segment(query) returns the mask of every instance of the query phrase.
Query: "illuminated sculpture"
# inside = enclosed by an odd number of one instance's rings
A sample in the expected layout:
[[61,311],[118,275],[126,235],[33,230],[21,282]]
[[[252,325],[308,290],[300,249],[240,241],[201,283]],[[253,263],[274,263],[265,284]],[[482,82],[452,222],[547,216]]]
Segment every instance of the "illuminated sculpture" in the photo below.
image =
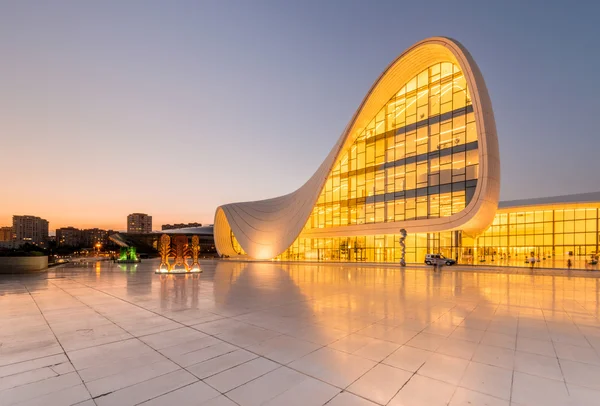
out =
[[135,263],[140,262],[140,260],[137,255],[136,252],[136,248],[134,247],[121,247],[120,251],[120,255],[117,261],[119,263]]
[[[172,238],[165,234],[160,237],[160,244],[159,253],[161,257],[161,262],[156,272],[159,273],[184,272],[193,272],[197,273],[202,272],[198,260],[200,250],[199,237],[195,235],[192,238],[192,243],[190,247],[187,236],[183,235],[177,235]],[[187,262],[188,257],[192,259],[191,265]],[[170,256],[174,258],[173,264],[169,260]],[[173,246],[170,245],[173,241]]]
[[160,272],[161,270],[170,271],[169,255],[170,253],[170,242],[171,240],[169,236],[165,234],[163,234],[160,239],[160,243],[159,252],[161,258],[161,262],[159,266],[158,271]]
[[189,269],[186,259],[186,253],[187,249],[188,241],[187,237],[183,235],[177,235],[174,239],[174,246],[173,250],[174,254],[174,262],[171,267],[171,270],[175,270],[183,268],[187,272]]
[[401,229],[400,232],[400,237],[399,241],[401,248],[401,254],[400,265],[402,266],[406,266],[405,256],[406,252],[406,246],[405,241],[407,236],[407,232],[405,229]]
[[199,272],[203,272],[202,271],[198,262],[198,258],[200,250],[199,239],[200,238],[196,235],[195,234],[192,238],[192,245],[190,251],[192,259],[192,264],[190,265],[190,269],[191,271],[196,270]]

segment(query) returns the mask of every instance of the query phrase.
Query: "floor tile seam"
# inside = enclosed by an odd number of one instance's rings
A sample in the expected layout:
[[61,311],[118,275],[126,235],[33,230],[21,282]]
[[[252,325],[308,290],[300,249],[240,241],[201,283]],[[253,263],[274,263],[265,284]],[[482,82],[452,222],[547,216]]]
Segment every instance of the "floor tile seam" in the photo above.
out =
[[[324,348],[327,348],[327,345],[318,344],[318,343],[309,342],[305,340],[298,339],[296,338],[298,340],[310,343],[318,346],[317,348],[312,351],[309,352],[296,359],[290,361],[286,363],[285,364],[281,362],[274,359],[268,358],[268,356],[258,354],[248,349],[245,349],[245,350],[253,353],[277,363],[282,366],[292,369],[289,365],[294,362],[306,357],[309,355],[314,353]],[[296,337],[289,336],[289,337],[294,338]],[[296,371],[299,372],[301,371]]]
[[[413,372],[409,378],[396,392],[386,404],[387,405],[402,391],[415,376],[421,368],[425,365],[426,361],[425,361]],[[406,372],[411,372],[409,371],[408,371]]]
[[[349,333],[345,332],[343,333],[347,333],[347,334],[335,340],[328,344],[324,345],[323,344],[312,341],[294,336],[290,334],[292,333],[281,333],[279,337],[282,336],[290,337],[291,338],[305,342],[321,346],[322,347],[326,347],[330,344],[334,342],[338,341],[349,336],[354,333]],[[338,330],[341,331],[343,330]]]
[[[15,386],[6,387],[2,389],[0,389],[0,394],[5,391],[18,388],[25,385],[34,384],[45,381],[46,380],[60,376],[64,375],[66,374],[59,374],[55,371],[51,369],[50,370],[56,375],[52,376],[45,377],[43,378],[38,380],[15,385]],[[25,371],[21,372],[22,373],[25,373],[35,371],[35,370],[48,368],[50,367],[46,366],[44,367],[37,368],[34,370]],[[19,373],[11,375],[10,376],[18,375],[21,374]],[[0,378],[1,379],[5,378],[9,376],[5,376],[5,377]]]
[[[57,288],[62,290],[66,293],[65,294],[69,295],[74,299],[85,306],[86,307],[90,309],[100,317],[101,317],[106,320],[111,324],[122,330],[126,333],[131,334],[130,332],[124,329],[112,320],[105,316],[97,310],[91,306],[81,300],[77,297],[72,295],[60,287],[55,285]],[[109,325],[108,322],[107,325]]]
[[[559,360],[564,361],[570,362],[587,365],[588,366],[599,367],[600,369],[600,363],[591,363],[586,361],[571,359],[563,357],[558,357]],[[581,348],[585,348],[583,347],[578,347]]]
[[517,318],[517,327],[515,333],[515,347],[513,350],[512,370],[511,375],[511,380],[509,392],[509,404],[513,403],[512,402],[514,383],[515,372],[516,362],[516,356],[518,341],[518,335],[519,327],[521,322],[520,318]]
[[[178,347],[190,344],[208,337],[214,338],[216,338],[211,336],[207,335],[203,337],[198,337],[191,340],[167,346],[168,347],[155,348],[153,347],[155,350],[160,352],[169,350]],[[215,343],[205,346],[207,347],[203,347],[191,350],[184,353],[178,354],[176,355],[185,355],[196,351],[204,349],[202,348],[207,348],[214,345],[220,343]],[[149,335],[159,334],[163,332],[158,332],[160,333],[155,333]],[[134,338],[138,338],[140,337],[136,337]],[[148,342],[147,345],[149,345]]]
[[[385,403],[382,403],[366,397],[349,389],[350,385],[347,388],[343,389],[342,388],[340,393],[348,393],[354,396],[358,397],[376,405],[386,406],[396,395],[399,391],[395,393],[389,401]],[[333,386],[338,389],[340,388]],[[402,387],[404,387],[405,383]]]
[[282,367],[279,363],[274,369],[269,370],[258,376],[246,382],[236,386],[223,392],[222,392],[205,380],[237,367],[248,363],[259,358],[254,358],[235,366],[231,367],[219,372],[207,377],[201,379],[201,381],[218,392],[222,395],[224,395],[236,389],[252,382]]
[[[187,366],[183,366],[181,367],[187,370],[187,369],[206,362],[232,353],[236,351],[243,350],[245,350],[242,348],[236,348],[229,351],[219,354],[210,357],[202,360],[203,361],[196,362]],[[259,357],[261,356],[251,351],[247,351]],[[191,352],[193,352],[202,350],[210,347],[204,347],[204,348],[197,350]],[[195,375],[196,376],[192,371],[187,371]],[[203,378],[197,377],[201,380]],[[170,358],[166,357],[170,360],[172,359]],[[218,343],[213,345],[218,345]],[[190,353],[185,353],[188,354]]]
[[[81,282],[76,282],[87,288],[91,289],[108,296],[143,310],[154,314],[160,317],[171,321],[178,324],[182,327],[190,327],[192,326],[187,326],[182,323],[151,310],[149,310],[133,302],[128,301],[124,299],[107,292],[101,290],[89,285],[85,284]],[[118,327],[122,329],[122,327],[118,326],[115,322],[109,319],[100,313],[95,309],[88,305],[83,302],[82,303],[89,307],[101,316],[109,320]]]
[[190,384],[196,383],[201,380],[183,368],[179,367],[178,369],[157,375],[149,378],[135,383],[131,385],[129,385],[92,397],[94,400],[98,398],[106,396],[110,394],[116,393],[133,387],[161,377],[181,371],[184,371],[191,375],[196,380]]
[[[341,389],[344,391],[347,391],[349,387],[359,380],[368,373],[380,365],[384,365],[389,367],[396,368],[394,367],[383,363],[384,360],[391,355],[392,354],[390,354],[382,360],[378,361],[374,361],[374,360],[363,357],[361,357],[357,355],[351,354],[351,355],[362,358],[362,359],[376,363],[374,365],[359,376],[349,384],[345,387]],[[366,399],[375,403],[379,403],[368,399]],[[396,351],[401,347],[397,348],[394,352]],[[359,396],[364,398],[364,397],[360,395],[356,395]]]
[[[258,356],[259,357],[264,357],[264,356],[248,349],[232,343],[226,342],[226,343],[235,347],[236,347],[236,350],[240,349],[241,350],[246,351]],[[197,331],[199,331],[222,342],[225,342],[225,341],[218,337],[218,336],[199,330],[193,326],[185,326],[191,328]],[[282,366],[286,366],[285,365],[280,363],[280,362],[274,360],[270,360]],[[205,360],[198,363],[192,364],[194,365],[198,364],[202,362],[207,361]],[[233,320],[232,318],[228,317],[223,317],[228,319]],[[219,354],[218,356],[214,357],[210,359],[220,356]],[[190,351],[193,352],[198,350],[193,350],[195,351]],[[235,350],[230,351],[232,352],[235,351]],[[270,330],[268,331],[272,331],[274,330]],[[215,345],[219,343],[214,344]],[[189,367],[192,365],[188,366]]]
[[[279,333],[275,335],[264,340],[260,341],[256,343],[252,343],[243,347],[228,340],[231,340],[227,337],[222,337],[221,335],[217,335],[216,338],[220,339],[222,341],[232,345],[235,345],[241,348],[245,349],[252,346],[261,344],[262,343],[271,339],[273,339],[281,336],[285,334]],[[232,336],[236,337],[240,335],[239,334],[235,334]],[[272,330],[266,330],[269,331],[274,331]]]
[[55,344],[60,347],[60,348],[59,352],[54,353],[33,358],[25,360],[18,361],[6,364],[0,364],[0,368],[11,366],[26,362],[37,360],[48,357],[63,354],[65,354],[65,352],[58,342]]
[[[191,328],[188,326],[179,326],[171,329],[163,330],[159,332],[155,333],[151,333],[139,335],[140,336],[135,336],[135,338],[141,339],[145,337],[148,337],[153,335],[165,333],[174,331],[180,329]],[[163,348],[168,348],[173,347],[171,346],[169,347],[165,347]],[[183,343],[187,343],[189,341],[187,341]],[[198,338],[202,338],[204,337],[200,337]]]
[[[415,372],[405,370],[401,368],[398,368],[392,365],[384,364],[382,359],[382,361],[378,362],[370,369],[354,381],[345,388],[341,390],[351,393],[356,396],[360,397],[368,401],[381,405],[386,405],[390,403],[394,398],[408,383],[417,373],[420,369],[425,363],[424,361]],[[356,382],[359,380],[369,372],[375,368],[380,365],[383,365],[406,372],[410,373],[412,375],[408,379],[394,394],[389,401],[384,404],[378,402],[351,391],[349,388]]]
[[[573,383],[567,383],[568,386],[572,386],[576,388],[590,390],[600,395],[600,388],[593,388],[588,386],[584,386],[579,384]],[[569,392],[569,396],[571,396],[570,394],[570,390]]]
[[[480,390],[474,389],[464,386],[459,383],[456,387],[457,389],[459,388],[467,390],[491,397],[500,400],[509,402],[509,404],[512,404],[512,400],[511,400],[494,395],[489,393],[483,392]],[[511,393],[510,395],[512,399],[512,387],[511,389]],[[435,378],[430,378],[433,379]]]
[[[16,403],[11,403],[11,405],[18,405],[26,402],[30,402],[45,396],[60,392],[64,390],[71,389],[80,385],[84,386],[87,390],[83,382],[79,382],[66,387],[62,387],[57,390],[53,390],[49,392],[41,394],[38,396],[34,396],[34,397],[19,401]],[[36,384],[45,381],[49,379],[56,378],[56,377],[49,377],[39,381],[31,382],[26,384],[11,388],[5,390],[15,389],[25,385]],[[87,400],[92,399],[91,395],[88,390],[88,395],[90,396]],[[72,374],[77,372],[73,371]],[[62,376],[61,374],[56,376]],[[3,389],[0,393],[4,391]],[[62,374],[65,375],[67,374]]]
[[[247,360],[235,365],[226,368],[210,375],[202,378],[199,377],[197,378],[203,381],[217,375],[243,365],[261,358],[265,358],[266,357],[257,356],[255,357]],[[279,365],[273,369],[277,369],[281,367],[281,364],[277,364]],[[212,386],[207,383],[209,382],[204,382],[208,385],[212,387]],[[224,394],[224,391],[219,393]],[[255,356],[257,354],[251,353]],[[215,388],[214,389],[218,391],[219,390]],[[232,353],[227,353],[227,354],[231,354]],[[189,372],[193,374],[192,372],[188,371]],[[203,360],[201,363],[204,362]],[[213,359],[215,358],[210,358]],[[197,365],[199,364],[194,364]]]
[[69,352],[73,352],[92,348],[104,345],[113,344],[123,341],[131,340],[132,339],[137,338],[128,332],[124,332],[129,335],[129,337],[113,340],[115,341],[109,341],[98,344],[94,344],[87,346],[76,348],[66,350]]
[[69,363],[70,363],[74,370],[73,372],[76,373],[81,383],[85,388],[90,398],[93,398],[89,389],[83,380],[81,376],[77,370],[74,366],[72,361],[68,354],[65,350],[62,344],[58,339],[52,328],[46,319],[42,311],[37,304],[35,297],[31,293],[27,287],[27,289],[31,298],[38,308],[38,310],[47,324],[50,330],[54,336],[58,344],[61,348]]
[[[587,336],[588,335],[586,335],[582,333],[583,336],[586,341],[592,350],[597,356],[600,360],[600,350],[598,349],[593,345],[592,344]],[[600,338],[599,336],[599,340],[600,342]],[[599,349],[600,347],[600,346],[598,347]]]
[[345,353],[349,355],[355,355],[355,351],[356,352],[370,344],[366,344],[356,349],[352,352],[350,352],[344,349],[334,348],[330,346],[341,340],[342,339],[338,340],[337,340],[332,343],[325,346],[323,347],[328,348]]
[[[143,405],[153,400],[161,397],[174,392],[195,384],[199,382],[202,382],[202,380],[198,380],[190,383],[180,387],[173,389],[151,398],[135,404],[135,406]],[[208,399],[207,398],[205,402],[201,402],[206,404],[207,401],[212,400],[220,396],[221,395],[216,396]]]
[[[8,375],[0,376],[0,380],[9,377],[29,372],[37,370],[37,369],[50,368],[60,365],[66,362],[70,362],[67,357],[67,361],[65,361],[49,365],[46,365],[35,368],[22,371],[14,373]],[[56,371],[52,370],[55,372],[57,377],[58,376],[63,375],[65,374],[57,374]],[[42,358],[38,358],[38,359],[47,358],[45,357],[40,357]],[[28,362],[32,360],[27,360],[29,361],[22,361],[24,362]],[[48,356],[51,357],[55,355],[53,355]],[[59,355],[61,354],[56,354]],[[10,364],[13,365],[15,364]],[[0,392],[2,391],[1,389]]]
[[[125,341],[130,339],[135,340],[136,340],[142,344],[143,345],[149,348],[154,352],[165,358],[176,365],[181,369],[185,369],[183,366],[171,359],[165,356],[158,351],[153,348],[147,344],[145,342],[134,336],[134,337],[123,340],[120,341]],[[124,331],[129,334],[132,334],[127,331],[123,329],[119,326],[118,325],[116,326],[120,328]],[[92,289],[96,290],[94,288],[87,286],[91,289]],[[88,305],[83,302],[80,303],[84,303],[87,307]],[[106,294],[100,291],[98,291],[104,294]],[[92,308],[95,312],[96,310]],[[81,376],[79,376],[80,378],[81,380]],[[90,391],[90,395],[91,397],[91,393]],[[59,289],[61,288],[59,287],[58,287]],[[76,371],[78,370],[76,369],[75,369]],[[190,372],[188,371],[187,371],[188,373]],[[83,285],[86,286],[88,285]],[[111,319],[106,319],[109,320]],[[67,356],[68,358],[68,353]],[[83,378],[82,381],[83,383]],[[85,386],[85,381],[84,384]],[[87,385],[86,388],[87,390]],[[88,391],[89,393],[89,388]]]
[[[335,385],[320,378],[309,374],[309,373],[302,371],[291,366],[291,364],[298,360],[296,360],[282,366],[292,370],[301,374],[305,376],[319,381],[335,388],[340,389],[340,391],[344,391],[346,389]],[[316,372],[320,372],[324,370],[324,368],[318,368]],[[304,358],[303,356],[299,359]],[[306,356],[309,355],[308,353]],[[314,352],[317,350],[313,351]]]
[[[178,357],[187,355],[195,352],[204,350],[215,346],[223,343],[237,347],[233,350],[226,353],[241,349],[243,350],[245,349],[235,345],[227,342],[215,336],[208,335],[206,336],[217,340],[219,341],[208,345],[204,347],[198,348],[179,354],[173,355]],[[162,354],[162,351],[173,348],[179,345],[176,345],[158,350],[156,350],[169,359],[169,356],[165,354]],[[202,339],[207,337],[203,337]],[[191,343],[191,341],[187,343]],[[183,344],[178,344],[181,345]],[[199,361],[202,362],[204,361]]]
[[550,378],[546,376],[538,375],[528,372],[526,372],[514,369],[513,372],[538,378],[541,378],[553,381],[557,383],[562,383],[567,384],[566,380],[565,380],[563,376],[563,379]]
[[[19,354],[21,349],[25,347],[37,346],[34,348],[37,350],[45,348],[50,348],[54,345],[59,345],[53,341],[57,338],[54,336],[41,340],[31,341],[27,340],[19,342],[9,342],[2,346],[4,356],[9,356]],[[44,342],[48,345],[41,346]],[[23,360],[18,362],[24,362]],[[1,366],[5,365],[0,365]]]
[[[315,377],[306,373],[291,367],[288,365],[280,365],[280,367],[270,371],[266,374],[277,371],[279,369],[283,368],[287,368],[296,372],[300,374],[304,377],[303,380],[295,384],[289,388],[279,393],[265,401],[260,404],[266,403],[287,392],[298,386],[304,382],[309,379],[313,379],[339,390],[338,395],[343,389],[336,386],[317,377]],[[246,383],[247,384],[255,380],[254,379]],[[223,395],[228,396],[225,392]],[[228,393],[232,391],[228,391]]]
[[566,377],[565,378],[563,367],[561,363],[560,358],[559,359],[557,355],[557,360],[561,374],[563,379],[562,380],[564,384],[567,391],[567,393],[570,397],[570,391],[568,387]]
[[[128,373],[137,369],[144,368],[154,365],[161,362],[169,361],[173,361],[165,357],[165,359],[153,361],[146,364],[142,365],[132,368],[127,368],[127,367],[123,370],[107,375],[92,379],[84,382],[89,383],[98,381],[104,379],[113,377],[124,373]],[[92,368],[98,368],[102,367],[102,368],[118,363],[118,361],[107,364],[103,364],[91,366],[87,368],[81,369],[77,371],[83,371],[88,370]],[[135,358],[133,357],[128,357],[126,359]],[[180,369],[181,367],[175,363]]]

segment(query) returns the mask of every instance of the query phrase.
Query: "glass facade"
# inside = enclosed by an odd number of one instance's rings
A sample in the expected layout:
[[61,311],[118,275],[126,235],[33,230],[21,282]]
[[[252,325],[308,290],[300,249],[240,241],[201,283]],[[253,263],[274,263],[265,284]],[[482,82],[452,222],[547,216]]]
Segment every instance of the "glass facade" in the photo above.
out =
[[599,214],[600,204],[587,207],[570,207],[566,204],[564,208],[548,207],[537,207],[500,210],[496,215],[492,225],[477,239],[478,253],[477,258],[465,258],[481,263],[522,265],[532,255],[545,266],[563,266],[567,259],[571,259],[575,267],[581,268],[599,253]]
[[[340,154],[301,233],[286,251],[276,258],[280,260],[362,262],[400,262],[401,251],[399,234],[328,237],[322,231],[328,229],[337,236],[344,236],[344,227],[379,223],[404,222],[409,230],[411,220],[431,219],[450,216],[463,210],[473,198],[479,175],[479,142],[471,98],[465,77],[458,66],[448,61],[432,65],[405,83],[365,126],[349,136],[353,141]],[[532,254],[544,267],[564,267],[567,259],[571,259],[575,268],[583,268],[597,257],[599,248],[599,204],[586,206],[569,204],[502,209],[497,212],[491,226],[479,235],[470,235],[459,230],[436,233],[408,234],[406,241],[406,262],[423,264],[426,253],[441,253],[462,263],[524,266]],[[231,244],[235,252],[244,256],[244,251],[231,231]],[[316,230],[325,237],[313,237]]]
[[[277,258],[281,260],[302,260],[356,262],[399,262],[401,254],[400,240],[400,234],[387,234],[356,237],[328,238],[305,238],[299,237],[292,246]],[[440,252],[450,258],[457,258],[461,255],[459,251],[461,233],[456,231],[424,234],[409,234],[405,241],[406,249],[406,261],[410,263],[423,262],[426,254],[430,252],[436,253]]]
[[[527,266],[529,258],[533,255],[537,259],[536,266],[565,268],[567,259],[571,260],[574,268],[589,268],[600,253],[600,203],[586,207],[574,207],[570,205],[507,209],[502,209],[498,211],[491,226],[479,236],[472,238],[459,231],[424,234],[409,234],[406,240],[406,260],[410,263],[422,263],[426,253],[441,253],[450,258],[458,259],[458,263],[513,266]],[[300,238],[284,253],[277,259],[286,260],[298,260],[376,262],[400,262],[400,235],[388,235],[342,238]]]
[[[410,80],[388,101],[364,128],[357,131],[354,142],[344,151],[329,176],[314,208],[304,228],[304,232],[316,229],[375,223],[446,217],[463,210],[472,198],[477,184],[479,164],[477,133],[473,108],[465,77],[458,66],[448,61],[432,65]],[[303,233],[279,259],[391,262],[400,260],[399,235],[384,235],[342,238],[304,238]],[[436,234],[409,235],[406,244],[406,257],[409,262],[417,262],[429,251],[450,250],[453,257],[460,235],[456,231]]]
[[473,196],[478,176],[478,146],[474,114],[465,79],[459,68],[451,63],[438,63],[418,74],[398,91],[396,95],[387,102],[365,128],[359,131],[353,144],[341,154],[341,158],[330,174],[310,217],[305,226],[305,230],[360,224],[411,220],[444,217],[461,211]]

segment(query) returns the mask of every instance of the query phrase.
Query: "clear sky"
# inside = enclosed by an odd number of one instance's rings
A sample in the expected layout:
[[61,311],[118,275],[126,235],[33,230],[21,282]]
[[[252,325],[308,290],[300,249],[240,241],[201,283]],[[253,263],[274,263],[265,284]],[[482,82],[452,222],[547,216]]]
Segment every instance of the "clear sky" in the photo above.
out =
[[590,1],[440,1],[188,1],[44,1],[0,0],[0,172],[2,176],[0,225],[9,225],[13,214],[34,214],[50,220],[50,229],[66,226],[124,229],[128,212],[145,212],[154,216],[154,229],[171,222],[213,222],[214,208],[224,203],[273,197],[295,190],[318,168],[377,76],[398,54],[419,40],[436,35],[454,37],[469,49],[483,72],[493,103],[500,145],[502,174],[501,199],[506,200],[600,190],[600,135],[598,129],[600,81],[596,75],[600,66],[600,2]]

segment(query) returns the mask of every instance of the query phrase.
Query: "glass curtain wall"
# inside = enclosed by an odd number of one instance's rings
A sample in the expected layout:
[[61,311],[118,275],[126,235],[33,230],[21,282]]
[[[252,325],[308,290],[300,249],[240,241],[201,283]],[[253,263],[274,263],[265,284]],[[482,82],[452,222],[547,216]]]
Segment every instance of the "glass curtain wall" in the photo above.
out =
[[[358,131],[352,145],[344,151],[329,176],[304,230],[338,227],[374,223],[445,217],[462,211],[473,196],[477,183],[479,164],[477,132],[471,99],[465,78],[459,67],[449,62],[433,64],[406,83],[381,109],[365,128]],[[386,235],[324,239],[306,239],[301,235],[280,259],[300,259],[382,262],[398,261],[400,257],[398,235]],[[420,263],[431,249],[452,246],[453,233],[410,235],[407,244],[407,261]]]
[[[281,260],[299,260],[357,262],[399,262],[401,254],[400,239],[400,234],[387,234],[356,237],[326,238],[298,238],[291,247],[277,258]],[[406,261],[410,263],[423,263],[425,255],[429,252],[441,253],[449,258],[458,259],[460,254],[458,247],[461,232],[452,231],[450,232],[424,234],[409,234],[405,241],[406,247]]]
[[598,207],[580,208],[567,208],[561,209],[549,208],[510,210],[503,210],[496,214],[493,224],[477,239],[478,255],[474,260],[482,263],[504,265],[517,265],[522,266],[532,255],[538,260],[540,265],[548,267],[564,267],[567,260],[571,259],[574,267],[583,268],[597,256],[599,247],[599,213],[600,203]]

